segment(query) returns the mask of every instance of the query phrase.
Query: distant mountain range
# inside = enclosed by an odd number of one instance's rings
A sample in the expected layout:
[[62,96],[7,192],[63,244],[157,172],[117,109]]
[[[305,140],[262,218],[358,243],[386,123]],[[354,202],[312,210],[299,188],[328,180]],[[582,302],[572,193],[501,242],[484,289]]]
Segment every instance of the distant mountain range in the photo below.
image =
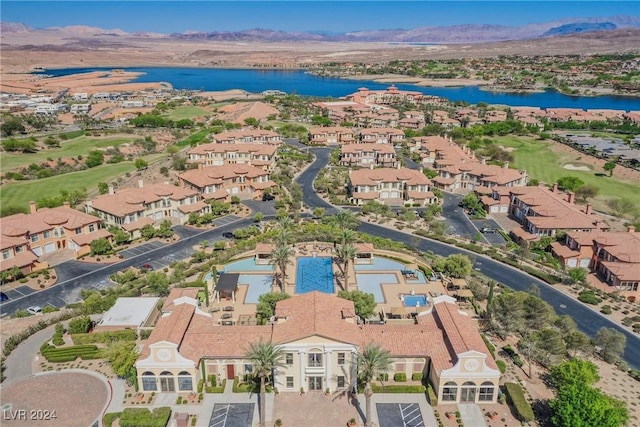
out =
[[279,31],[261,28],[239,31],[213,31],[209,32],[191,31],[170,34],[146,33],[127,33],[118,29],[107,30],[85,26],[57,27],[42,29],[35,29],[20,23],[0,22],[0,32],[4,34],[26,32],[60,32],[72,37],[110,36],[117,37],[144,37],[222,41],[268,41],[279,42],[302,41],[367,42],[385,42],[408,43],[416,42],[449,44],[460,43],[476,43],[553,37],[595,31],[608,31],[624,28],[640,28],[640,16],[619,16],[591,18],[570,18],[553,22],[532,24],[516,27],[497,25],[461,25],[437,27],[422,27],[411,29],[371,30],[340,33],[319,31],[297,32]]

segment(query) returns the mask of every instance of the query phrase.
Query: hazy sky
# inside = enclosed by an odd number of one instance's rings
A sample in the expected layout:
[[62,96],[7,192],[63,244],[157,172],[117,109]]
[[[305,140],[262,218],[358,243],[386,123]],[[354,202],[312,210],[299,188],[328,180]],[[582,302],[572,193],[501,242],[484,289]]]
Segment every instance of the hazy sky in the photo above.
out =
[[569,17],[590,17],[620,15],[640,15],[640,2],[634,1],[486,1],[236,1],[29,1],[1,0],[0,5],[0,15],[3,22],[20,22],[36,28],[76,25],[84,25],[111,29],[118,28],[128,32],[143,31],[166,33],[190,31],[233,31],[255,28],[263,28],[288,31],[321,31],[340,32],[371,29],[414,28],[422,26],[441,26],[461,24],[497,24],[515,26],[531,23],[546,22]]

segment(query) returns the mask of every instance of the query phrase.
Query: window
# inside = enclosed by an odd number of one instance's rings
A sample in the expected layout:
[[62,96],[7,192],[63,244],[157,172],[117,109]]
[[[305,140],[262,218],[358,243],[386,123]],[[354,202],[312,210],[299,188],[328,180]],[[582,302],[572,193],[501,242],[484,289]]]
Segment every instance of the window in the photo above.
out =
[[294,386],[294,377],[292,376],[287,376],[286,379],[286,387],[289,388],[293,388]]
[[493,383],[489,382],[485,382],[481,384],[479,391],[478,400],[481,401],[493,401],[493,395],[495,387]]
[[252,365],[250,364],[246,364],[244,365],[245,373],[248,374],[252,373],[253,369],[252,370]]
[[454,382],[448,382],[443,386],[442,399],[444,401],[456,401],[457,399],[457,384]]
[[345,363],[345,353],[338,353],[338,365],[344,365]]
[[192,379],[191,375],[187,372],[183,371],[179,373],[178,378],[178,389],[181,391],[189,391],[193,390],[192,383]]
[[30,236],[31,242],[37,242],[39,239],[39,235],[37,234],[35,234]]
[[309,367],[322,367],[322,353],[310,353],[309,356]]
[[5,260],[10,258],[10,252],[9,250],[5,250],[3,251],[2,252],[2,258]]
[[25,249],[25,247],[23,246],[18,246],[16,247],[15,248],[15,253],[22,253]]
[[83,228],[79,227],[75,229],[75,233],[76,235],[81,234],[82,234],[82,229]]
[[142,375],[142,386],[144,391],[157,391],[157,382],[155,376],[152,372],[144,372]]
[[337,379],[337,387],[340,389],[345,388],[345,376],[338,376]]
[[293,365],[293,353],[286,353],[286,365]]
[[45,238],[46,239],[51,237],[51,232],[48,230],[47,230],[43,232],[43,238]]
[[94,232],[95,230],[95,224],[90,224],[88,227],[89,232]]

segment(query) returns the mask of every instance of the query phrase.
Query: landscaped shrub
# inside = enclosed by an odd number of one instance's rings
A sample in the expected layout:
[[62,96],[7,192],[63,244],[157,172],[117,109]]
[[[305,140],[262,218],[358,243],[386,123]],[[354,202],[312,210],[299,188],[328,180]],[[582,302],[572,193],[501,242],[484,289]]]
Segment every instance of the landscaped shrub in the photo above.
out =
[[171,414],[171,407],[161,407],[154,409],[152,413],[148,409],[140,408],[126,408],[120,416],[119,423],[121,427],[166,427]]
[[389,374],[387,373],[382,373],[378,375],[378,380],[381,381],[388,381],[389,379]]
[[80,334],[87,333],[91,326],[91,319],[87,316],[83,316],[76,319],[70,320],[68,330],[69,334]]
[[434,390],[431,384],[428,384],[427,389],[427,394],[429,402],[429,404],[433,407],[437,406],[438,404],[438,400],[437,395]]
[[109,331],[93,333],[89,334],[90,333],[73,334],[71,337],[75,345],[98,343],[103,343],[108,344],[112,342],[124,340],[125,341],[135,341],[137,338],[137,334],[135,330],[131,329],[124,329],[126,330],[114,331]]
[[240,380],[238,376],[236,376],[233,383],[232,392],[237,393],[246,393],[250,391],[251,389],[251,385],[246,383],[240,383]]
[[412,376],[412,381],[422,381],[423,377],[423,374],[421,373],[413,373]]
[[145,340],[148,339],[152,332],[152,330],[150,329],[141,329],[139,335],[141,340]]
[[534,414],[531,406],[525,397],[524,392],[522,388],[519,384],[513,383],[505,383],[505,388],[507,396],[509,400],[512,404],[515,410],[517,416],[521,421],[525,422],[529,422],[534,420]]
[[406,378],[406,373],[396,373],[394,376],[394,381],[397,382],[406,382],[407,376]]
[[386,385],[382,386],[374,383],[372,383],[372,389],[374,393],[425,393],[425,387],[421,385]]
[[[223,379],[220,385],[220,386],[205,387],[206,394],[207,393],[217,393],[219,394],[224,393],[227,381],[226,379]],[[239,389],[242,389],[243,385],[239,385]],[[242,391],[237,391],[240,392],[244,392]]]
[[495,359],[496,357],[495,351],[496,349],[494,345],[492,344],[484,334],[481,335],[481,336],[493,358]]
[[112,427],[113,421],[121,416],[121,412],[116,412],[114,413],[108,413],[104,415],[104,426],[107,427]]
[[73,361],[80,356],[84,360],[96,359],[100,357],[100,350],[94,345],[81,345],[58,348],[54,346],[52,346],[45,342],[40,348],[41,354],[46,358],[48,362],[55,363],[59,363]]
[[610,306],[608,305],[603,305],[601,308],[600,312],[607,315],[612,313],[612,310]]
[[500,360],[496,360],[496,364],[498,367],[502,375],[503,374],[506,372],[506,364],[504,361]]
[[583,291],[579,294],[578,299],[581,301],[588,304],[596,305],[600,303],[602,301],[591,291]]

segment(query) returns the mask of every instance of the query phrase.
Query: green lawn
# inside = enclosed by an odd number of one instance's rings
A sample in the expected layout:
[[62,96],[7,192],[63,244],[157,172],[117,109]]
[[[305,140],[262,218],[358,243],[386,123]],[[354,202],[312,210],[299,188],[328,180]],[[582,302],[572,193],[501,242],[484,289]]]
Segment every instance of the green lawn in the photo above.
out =
[[60,157],[74,157],[80,155],[86,156],[92,150],[96,148],[102,148],[112,146],[118,146],[125,143],[129,143],[140,137],[133,136],[121,136],[104,138],[83,136],[66,141],[61,141],[61,148],[46,149],[33,153],[3,153],[0,159],[0,169],[4,172],[8,171],[34,163],[38,164],[45,161],[50,158],[55,160]]
[[588,163],[580,161],[587,156],[553,151],[555,143],[548,141],[539,141],[529,137],[522,137],[506,136],[493,138],[498,144],[516,149],[512,152],[514,159],[514,167],[526,170],[530,178],[535,178],[547,184],[551,184],[561,177],[566,176],[576,176],[586,183],[599,187],[599,194],[593,201],[594,208],[603,211],[607,211],[606,206],[607,201],[615,197],[628,198],[640,206],[640,193],[638,189],[639,183],[631,180],[624,180],[613,177],[603,176],[597,176],[596,173],[606,173],[601,168],[588,171],[575,171],[562,168],[567,164],[572,164],[576,166],[586,165]]
[[0,187],[0,201],[3,206],[28,206],[29,201],[59,195],[60,190],[72,191],[86,188],[89,192],[96,187],[99,182],[106,182],[116,178],[128,172],[136,171],[133,162],[123,162],[116,164],[103,165],[83,171],[60,175],[48,178],[36,180],[11,182]]
[[191,119],[197,116],[201,116],[212,115],[211,112],[203,108],[195,106],[178,106],[163,116],[175,121],[183,119]]

